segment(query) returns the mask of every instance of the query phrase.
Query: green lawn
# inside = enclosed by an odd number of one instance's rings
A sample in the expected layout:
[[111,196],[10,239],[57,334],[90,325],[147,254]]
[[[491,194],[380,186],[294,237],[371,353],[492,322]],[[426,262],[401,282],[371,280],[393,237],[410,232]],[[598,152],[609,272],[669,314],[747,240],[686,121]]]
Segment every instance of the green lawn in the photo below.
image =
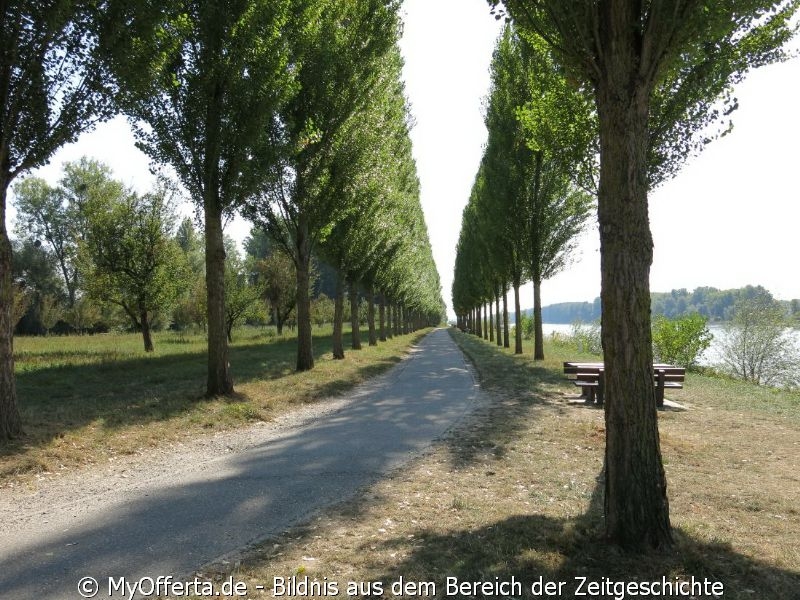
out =
[[347,351],[344,361],[333,361],[331,350],[331,327],[315,330],[314,347],[317,368],[304,373],[294,373],[296,341],[287,329],[284,336],[276,336],[274,330],[245,328],[235,332],[230,351],[230,362],[237,394],[233,398],[205,399],[206,343],[204,334],[155,333],[153,354],[144,354],[140,335],[115,333],[80,336],[16,337],[15,348],[18,398],[26,436],[0,448],[0,484],[103,461],[116,454],[131,454],[176,438],[197,435],[203,431],[235,427],[256,420],[267,420],[296,403],[308,402],[339,393],[395,364],[418,335],[400,336],[371,348],[362,336],[363,350]]

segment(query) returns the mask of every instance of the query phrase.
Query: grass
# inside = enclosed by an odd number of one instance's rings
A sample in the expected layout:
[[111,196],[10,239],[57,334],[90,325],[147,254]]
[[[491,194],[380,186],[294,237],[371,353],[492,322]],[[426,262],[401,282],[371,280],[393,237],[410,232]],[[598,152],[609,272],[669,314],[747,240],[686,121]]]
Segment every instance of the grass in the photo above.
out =
[[[234,578],[248,582],[252,597],[271,597],[273,577],[302,577],[339,584],[339,597],[347,597],[347,582],[383,582],[383,597],[393,597],[390,582],[434,582],[437,597],[446,597],[445,577],[468,581],[518,580],[526,584],[523,597],[577,598],[577,576],[593,581],[669,581],[707,578],[724,586],[724,599],[797,599],[800,588],[800,480],[796,461],[800,446],[800,396],[795,392],[767,390],[739,382],[690,374],[685,388],[667,394],[688,410],[659,412],[661,443],[668,481],[675,550],[665,553],[625,554],[603,542],[602,471],[605,430],[602,410],[568,403],[564,395],[574,393],[561,374],[561,361],[581,357],[567,347],[547,346],[545,362],[533,363],[527,345],[524,356],[515,356],[479,339],[453,331],[453,336],[473,362],[492,402],[444,443],[357,497],[321,514],[252,551],[234,570]],[[532,595],[529,584],[563,582],[561,593]],[[230,569],[210,567],[205,573],[212,577],[228,576]],[[503,597],[474,590],[459,597]],[[256,584],[266,585],[264,593],[253,592]]]
[[206,347],[205,336],[161,332],[154,335],[155,353],[145,355],[140,336],[132,334],[110,334],[64,337],[21,337],[15,339],[16,381],[25,437],[0,446],[0,487],[34,483],[36,479],[106,461],[118,455],[129,455],[212,431],[228,429],[270,419],[295,405],[339,394],[400,361],[408,346],[425,332],[398,337],[360,351],[346,351],[345,361],[334,361],[332,357],[330,329],[314,330],[315,369],[302,373],[294,373],[296,342],[290,335],[277,336],[269,329],[244,329],[236,332],[230,350],[230,362],[237,394],[232,398],[205,399]]

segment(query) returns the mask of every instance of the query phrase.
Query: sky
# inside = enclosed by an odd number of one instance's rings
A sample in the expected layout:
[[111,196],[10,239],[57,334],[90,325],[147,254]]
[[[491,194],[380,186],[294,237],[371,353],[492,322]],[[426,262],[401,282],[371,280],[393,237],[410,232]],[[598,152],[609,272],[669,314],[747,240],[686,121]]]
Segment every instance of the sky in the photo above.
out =
[[[800,298],[800,275],[796,266],[800,245],[800,58],[754,71],[735,89],[739,102],[732,133],[712,143],[700,156],[690,159],[677,176],[650,193],[650,218],[655,247],[651,278],[652,291],[711,286],[722,289],[761,284],[781,299]],[[486,0],[404,0],[404,32],[400,47],[405,59],[404,79],[416,125],[411,134],[421,187],[421,200],[448,311],[452,315],[450,294],[455,251],[461,220],[486,139],[482,105],[488,90],[491,53],[501,25],[490,15]],[[60,178],[62,163],[88,155],[109,164],[117,178],[143,192],[153,184],[147,157],[135,148],[130,130],[124,118],[117,118],[82,136],[77,142],[60,150],[47,166],[33,173],[54,183]],[[571,266],[542,285],[542,304],[571,301],[591,301],[600,294],[599,236],[594,218],[583,235]],[[240,240],[246,236],[250,226],[238,218],[225,231]],[[527,284],[521,293],[523,308],[532,306],[532,288]]]

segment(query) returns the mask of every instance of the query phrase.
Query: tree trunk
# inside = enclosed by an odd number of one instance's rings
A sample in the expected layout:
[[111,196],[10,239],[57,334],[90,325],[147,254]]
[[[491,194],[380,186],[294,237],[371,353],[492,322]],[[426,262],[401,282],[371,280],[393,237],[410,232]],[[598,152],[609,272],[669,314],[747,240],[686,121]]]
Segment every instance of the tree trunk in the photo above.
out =
[[276,328],[276,332],[278,336],[282,336],[283,330],[284,322],[281,311],[276,306],[273,310],[273,319],[275,323]]
[[393,302],[388,302],[386,307],[387,313],[387,324],[386,331],[388,340],[394,338],[393,323]]
[[368,313],[367,317],[368,325],[368,346],[377,346],[377,339],[375,323],[375,314],[374,291],[371,285],[368,291]]
[[488,303],[489,329],[489,341],[494,343],[494,321],[493,308],[491,298]]
[[301,213],[298,222],[296,245],[297,288],[296,293],[297,326],[298,338],[296,371],[308,371],[314,367],[313,342],[311,324],[311,315],[309,289],[309,285],[311,253],[311,245],[307,217]]
[[514,286],[515,314],[515,354],[523,354],[522,343],[522,338],[521,315],[519,289],[519,284],[515,282]]
[[6,198],[10,180],[4,172],[0,177],[0,440],[8,440],[22,435],[22,425],[17,400],[14,370],[13,347],[13,333],[12,312],[14,300],[12,273],[12,247],[6,230]]
[[349,287],[349,294],[351,313],[351,348],[355,350],[361,350],[360,331],[358,285],[354,282],[350,282]]
[[489,315],[487,311],[486,304],[482,304],[481,306],[483,311],[483,336],[484,340],[489,340]]
[[399,311],[400,309],[398,303],[395,303],[393,313],[394,313],[394,317],[393,330],[395,335],[398,336],[400,335]]
[[510,348],[509,329],[508,303],[507,300],[507,289],[503,294],[502,301],[503,299],[503,348]]
[[495,306],[496,326],[496,330],[497,334],[496,337],[497,346],[502,346],[501,322],[500,301],[499,293],[496,293],[495,298]]
[[596,97],[600,127],[601,166],[598,205],[601,248],[602,339],[605,367],[605,408],[606,434],[605,473],[605,517],[607,534],[610,540],[628,549],[670,547],[672,543],[666,481],[660,450],[652,366],[649,272],[653,254],[653,246],[648,217],[647,180],[648,117],[650,90],[637,79],[638,61],[635,57],[632,22],[637,16],[620,9],[605,13],[604,35],[622,41],[610,47],[605,62],[606,73],[597,86]]
[[534,322],[534,360],[544,360],[542,323],[541,290],[541,280],[536,278],[533,282],[534,302],[533,312]]
[[[143,338],[144,348],[145,352],[154,352],[154,347],[151,334],[151,329],[148,312],[144,309],[140,311],[140,325]],[[228,341],[230,341],[230,327],[228,327]]]
[[333,338],[333,359],[344,359],[345,355],[343,347],[343,333],[344,295],[344,285],[343,276],[337,272],[337,276],[334,300]]
[[476,334],[479,338],[483,338],[483,322],[481,306],[479,305],[476,309]]
[[224,276],[226,255],[224,245],[221,208],[214,192],[207,192],[211,197],[205,198],[204,208],[205,224],[207,300],[208,344],[208,374],[206,394],[209,397],[232,394],[234,390],[229,363],[225,311],[225,285]]
[[386,334],[385,324],[386,310],[386,306],[385,295],[381,292],[379,303],[379,340],[383,342],[387,341]]

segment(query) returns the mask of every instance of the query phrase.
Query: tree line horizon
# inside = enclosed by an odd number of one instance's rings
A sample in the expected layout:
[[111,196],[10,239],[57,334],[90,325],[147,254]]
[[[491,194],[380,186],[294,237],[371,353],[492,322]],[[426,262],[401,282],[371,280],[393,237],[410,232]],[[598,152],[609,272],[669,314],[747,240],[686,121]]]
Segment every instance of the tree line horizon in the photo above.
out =
[[[653,316],[662,315],[669,318],[675,318],[696,312],[712,322],[730,321],[737,300],[759,297],[767,297],[780,305],[788,317],[800,319],[800,299],[783,300],[775,299],[772,293],[762,286],[749,284],[743,287],[722,289],[711,286],[699,286],[690,291],[686,288],[675,288],[667,292],[651,292],[651,312]],[[563,324],[570,324],[576,321],[591,322],[601,318],[601,301],[599,296],[592,301],[570,301],[553,303],[542,306],[542,323]],[[524,308],[521,313],[531,316],[533,312],[533,308]]]

